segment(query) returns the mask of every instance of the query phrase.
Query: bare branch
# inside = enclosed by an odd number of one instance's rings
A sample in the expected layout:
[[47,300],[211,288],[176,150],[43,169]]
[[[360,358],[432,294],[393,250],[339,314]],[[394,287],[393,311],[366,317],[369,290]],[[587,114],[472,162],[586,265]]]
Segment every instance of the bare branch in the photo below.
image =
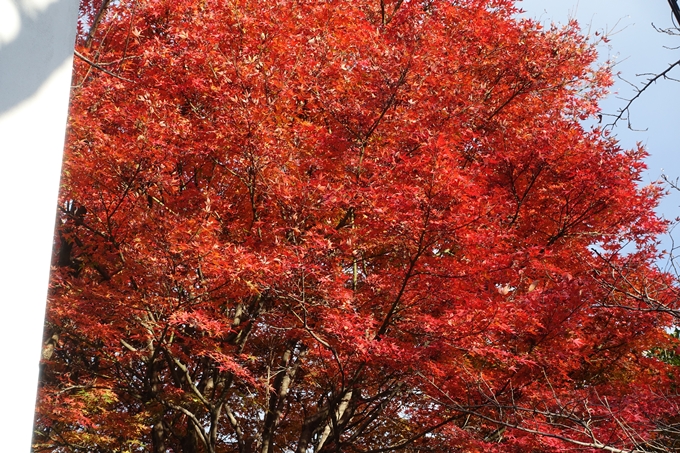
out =
[[[673,63],[665,70],[649,79],[641,88],[636,88],[636,93],[626,104],[615,117],[614,121],[606,127],[614,127],[618,121],[622,119],[624,115],[630,112],[630,108],[634,101],[638,99],[649,87],[660,79],[669,79],[667,75],[671,70],[680,65],[680,60]],[[629,119],[627,115],[628,123],[628,127],[632,129]],[[675,0],[669,0],[670,2]]]
[[676,24],[680,25],[680,8],[678,5],[677,0],[668,0],[670,6],[674,17],[676,21]]
[[76,50],[74,50],[74,55],[76,56],[93,67],[111,76],[124,81],[131,83],[136,83],[129,79],[120,76],[116,74],[109,71],[98,64],[93,62],[83,55]]

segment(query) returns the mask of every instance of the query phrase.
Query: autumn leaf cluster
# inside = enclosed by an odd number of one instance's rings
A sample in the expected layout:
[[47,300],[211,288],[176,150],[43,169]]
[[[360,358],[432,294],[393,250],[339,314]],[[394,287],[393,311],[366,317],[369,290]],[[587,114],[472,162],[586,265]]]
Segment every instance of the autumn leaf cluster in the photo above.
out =
[[34,451],[207,452],[545,452],[576,448],[612,451],[662,451],[675,441],[659,427],[671,425],[679,410],[674,388],[675,367],[650,352],[677,341],[665,332],[673,319],[649,306],[650,299],[675,308],[673,279],[655,270],[655,238],[666,226],[653,213],[660,194],[657,186],[640,186],[645,149],[623,150],[609,134],[583,125],[595,116],[611,79],[608,71],[594,67],[596,54],[575,24],[550,30],[517,17],[514,3],[506,0],[123,1],[83,5],[61,192],[34,443]]

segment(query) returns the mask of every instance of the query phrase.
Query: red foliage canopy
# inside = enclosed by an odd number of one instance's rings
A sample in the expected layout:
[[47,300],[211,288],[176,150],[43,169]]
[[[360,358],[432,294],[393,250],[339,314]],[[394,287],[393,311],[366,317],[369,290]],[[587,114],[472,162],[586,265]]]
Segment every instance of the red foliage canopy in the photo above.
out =
[[84,6],[63,175],[34,446],[35,451],[142,452],[385,452],[562,451],[568,447],[613,451],[653,451],[669,441],[657,429],[679,411],[671,392],[672,369],[652,352],[672,341],[664,330],[671,322],[647,306],[641,292],[672,307],[669,278],[654,271],[654,236],[665,229],[654,213],[659,188],[638,186],[645,150],[622,150],[611,136],[583,127],[609,83],[608,71],[591,69],[596,55],[575,26],[545,30],[532,21],[518,20],[509,0],[230,0],[123,0]]

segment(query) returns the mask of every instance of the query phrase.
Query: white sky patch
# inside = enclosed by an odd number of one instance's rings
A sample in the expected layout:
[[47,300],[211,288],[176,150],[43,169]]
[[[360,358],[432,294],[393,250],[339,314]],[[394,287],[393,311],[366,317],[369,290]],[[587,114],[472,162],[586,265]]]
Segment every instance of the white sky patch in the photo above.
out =
[[14,40],[19,33],[21,26],[21,21],[18,8],[12,0],[0,0],[0,47]]

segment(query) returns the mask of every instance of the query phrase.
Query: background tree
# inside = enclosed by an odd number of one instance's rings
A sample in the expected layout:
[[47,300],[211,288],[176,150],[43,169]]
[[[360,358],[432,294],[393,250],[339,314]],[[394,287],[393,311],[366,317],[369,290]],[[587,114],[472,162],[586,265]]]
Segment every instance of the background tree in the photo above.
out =
[[575,27],[543,30],[534,22],[516,20],[511,1],[210,1],[160,0],[85,6],[79,42],[46,331],[43,370],[36,420],[35,451],[99,451],[204,452],[563,451],[567,446],[614,452],[665,451],[670,443],[658,428],[678,412],[670,364],[653,354],[654,348],[671,349],[677,340],[665,332],[674,320],[666,310],[627,310],[644,302],[630,288],[640,289],[673,311],[678,307],[671,278],[654,270],[654,237],[666,227],[653,213],[659,187],[638,187],[644,149],[622,150],[611,136],[581,127],[581,121],[598,113],[597,102],[611,81],[607,71],[590,69],[596,56]]

